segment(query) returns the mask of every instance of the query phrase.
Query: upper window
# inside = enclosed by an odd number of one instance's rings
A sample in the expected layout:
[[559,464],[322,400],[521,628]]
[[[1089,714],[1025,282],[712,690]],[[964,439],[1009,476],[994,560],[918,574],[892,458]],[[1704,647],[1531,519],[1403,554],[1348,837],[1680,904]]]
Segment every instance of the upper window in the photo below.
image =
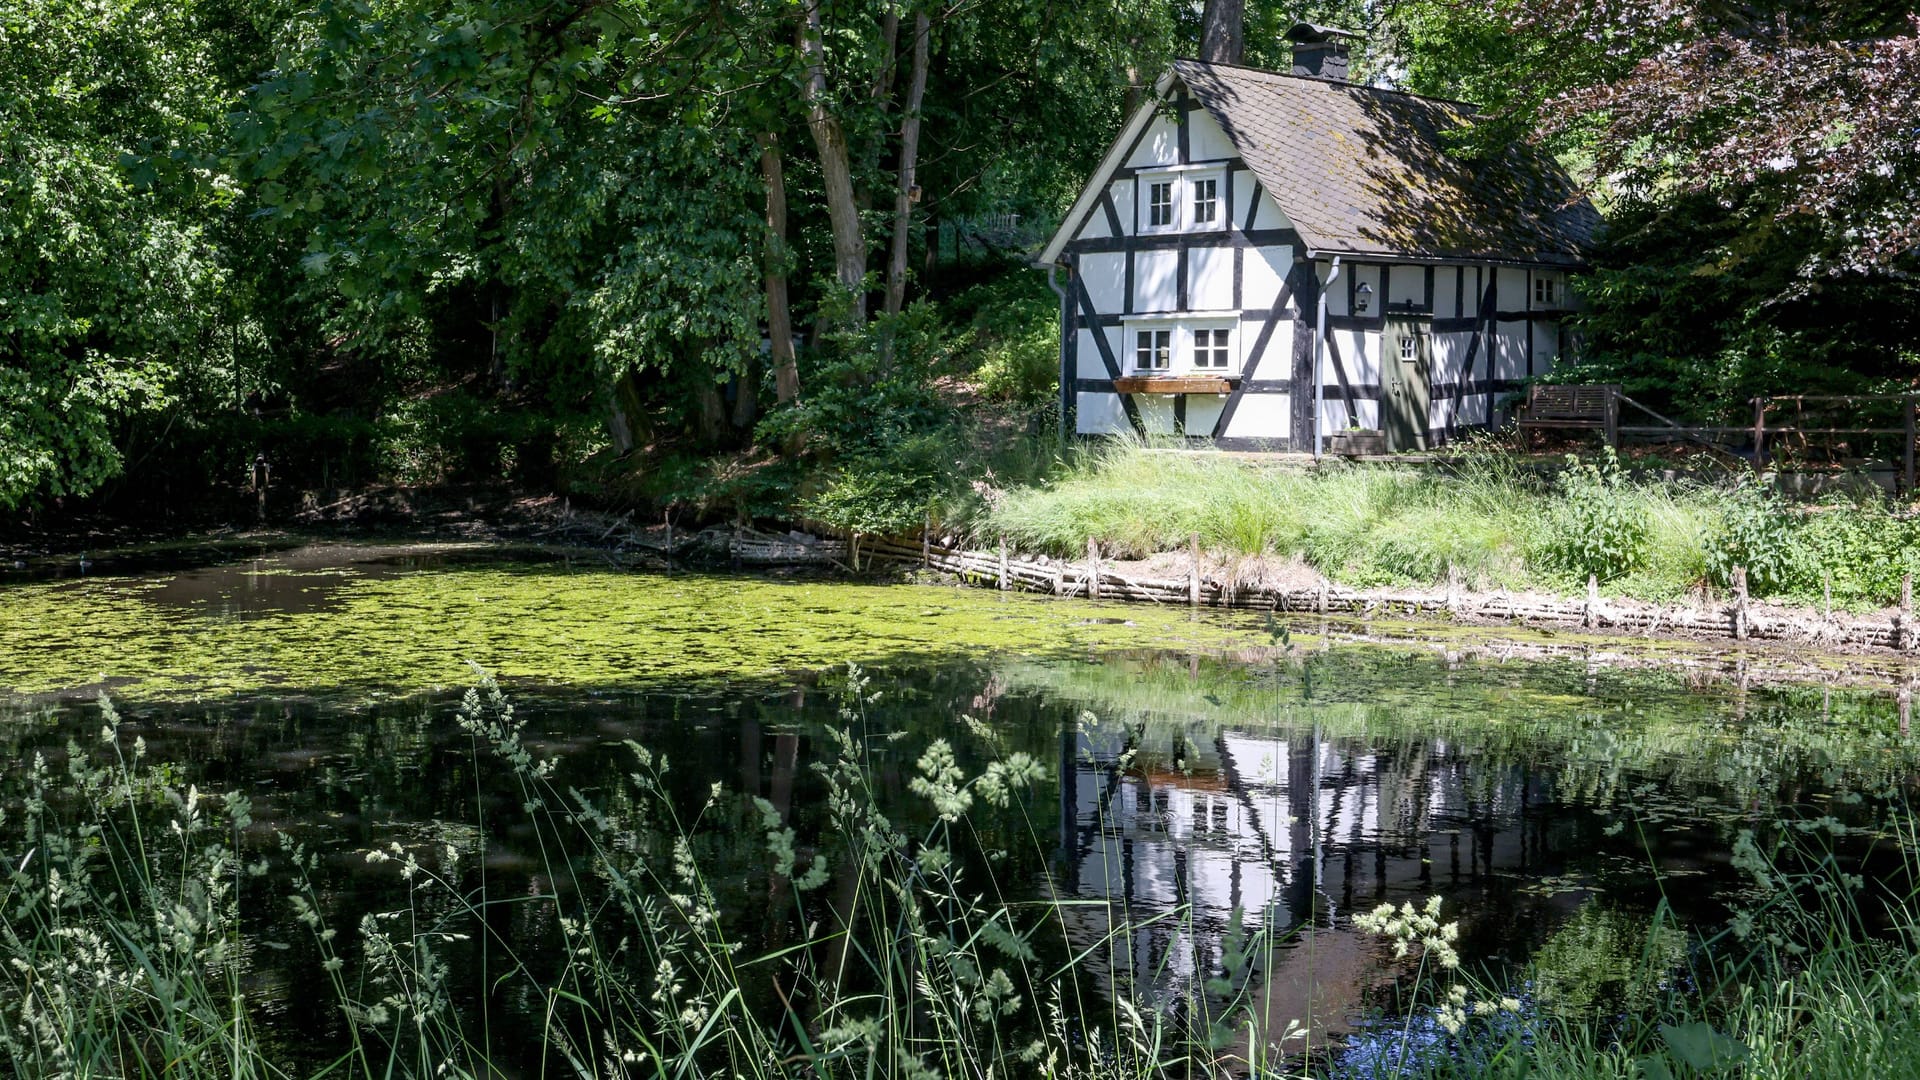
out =
[[1217,178],[1208,177],[1194,180],[1190,185],[1192,193],[1192,222],[1197,227],[1214,223],[1218,218],[1218,190],[1219,182]]
[[1534,302],[1537,306],[1552,307],[1557,305],[1559,301],[1558,288],[1558,279],[1551,277],[1542,276],[1534,278]]
[[1198,169],[1177,167],[1164,172],[1143,175],[1141,179],[1144,211],[1139,228],[1147,232],[1167,232],[1193,230],[1217,230],[1225,227],[1230,210],[1224,197],[1224,172],[1210,167]]
[[1157,228],[1170,227],[1174,225],[1174,194],[1175,182],[1171,180],[1154,182],[1149,185],[1149,226]]

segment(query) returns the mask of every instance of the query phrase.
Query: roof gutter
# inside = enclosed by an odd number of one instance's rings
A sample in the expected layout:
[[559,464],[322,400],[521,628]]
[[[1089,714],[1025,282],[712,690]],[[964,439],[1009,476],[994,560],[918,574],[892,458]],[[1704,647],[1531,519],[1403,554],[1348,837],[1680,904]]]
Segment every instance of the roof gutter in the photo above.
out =
[[1591,269],[1591,264],[1572,255],[1562,260],[1524,260],[1491,256],[1425,256],[1310,248],[1305,248],[1305,257],[1311,260],[1346,257],[1358,262],[1401,265],[1468,266],[1487,266],[1568,271],[1583,271]]
[[1332,258],[1331,274],[1321,284],[1317,301],[1314,375],[1311,405],[1313,412],[1313,455],[1316,465],[1321,460],[1323,449],[1323,387],[1325,364],[1327,353],[1326,335],[1327,303],[1329,288],[1341,273],[1342,255],[1335,254]]

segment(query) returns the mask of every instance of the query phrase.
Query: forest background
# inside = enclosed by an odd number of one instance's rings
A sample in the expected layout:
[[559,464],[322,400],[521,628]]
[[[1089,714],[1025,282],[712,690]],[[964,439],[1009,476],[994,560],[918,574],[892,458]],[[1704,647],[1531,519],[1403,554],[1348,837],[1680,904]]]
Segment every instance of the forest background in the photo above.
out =
[[503,483],[697,517],[802,517],[875,533],[917,521],[936,498],[982,492],[1044,472],[1054,453],[1057,301],[1027,260],[1171,58],[1185,55],[1287,70],[1286,26],[1300,18],[1364,31],[1361,78],[1484,106],[1458,148],[1470,157],[1533,139],[1560,156],[1611,220],[1582,292],[1583,366],[1558,378],[1618,380],[1646,403],[1696,421],[1738,418],[1754,393],[1911,391],[1919,374],[1920,24],[1904,3],[1831,0],[1573,0],[1062,3],[1058,0],[301,0],[28,0],[0,7],[0,511],[24,521],[95,512],[163,516],[234,506],[263,462],[278,493],[398,484]]

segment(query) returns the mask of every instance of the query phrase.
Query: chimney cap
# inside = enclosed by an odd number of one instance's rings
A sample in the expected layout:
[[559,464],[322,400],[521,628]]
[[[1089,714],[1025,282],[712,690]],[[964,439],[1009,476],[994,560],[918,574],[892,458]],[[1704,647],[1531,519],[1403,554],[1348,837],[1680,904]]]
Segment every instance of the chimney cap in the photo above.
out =
[[1296,23],[1287,30],[1284,36],[1287,41],[1304,44],[1334,41],[1355,42],[1365,40],[1363,34],[1336,27],[1315,25],[1309,22],[1302,21]]

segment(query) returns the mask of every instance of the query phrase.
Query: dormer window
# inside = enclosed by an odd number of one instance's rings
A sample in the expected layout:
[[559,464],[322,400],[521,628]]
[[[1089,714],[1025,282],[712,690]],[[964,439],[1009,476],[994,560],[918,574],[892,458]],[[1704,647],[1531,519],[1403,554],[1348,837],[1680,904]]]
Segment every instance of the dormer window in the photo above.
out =
[[1209,166],[1176,166],[1141,175],[1143,215],[1139,225],[1140,232],[1209,231],[1223,229],[1230,210],[1223,196],[1225,188],[1223,168]]

